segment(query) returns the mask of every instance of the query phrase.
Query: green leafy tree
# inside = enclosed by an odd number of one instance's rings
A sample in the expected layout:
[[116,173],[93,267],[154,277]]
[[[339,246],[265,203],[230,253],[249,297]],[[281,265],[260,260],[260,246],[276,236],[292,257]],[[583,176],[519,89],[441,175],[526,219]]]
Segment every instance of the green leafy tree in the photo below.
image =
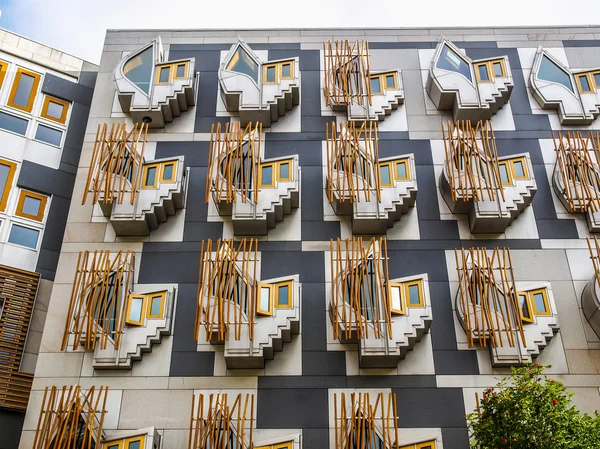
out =
[[512,375],[499,382],[496,387],[486,389],[479,402],[479,410],[467,416],[471,440],[471,449],[600,449],[600,416],[596,410],[594,416],[583,414],[571,403],[572,394],[568,393],[564,385],[543,375],[544,366],[536,363],[520,368],[512,368]]

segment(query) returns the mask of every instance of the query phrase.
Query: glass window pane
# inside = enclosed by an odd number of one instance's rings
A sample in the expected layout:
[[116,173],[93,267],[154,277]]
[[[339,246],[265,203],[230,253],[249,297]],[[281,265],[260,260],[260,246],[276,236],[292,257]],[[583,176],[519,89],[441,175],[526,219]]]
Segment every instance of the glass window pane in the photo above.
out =
[[579,76],[578,78],[581,86],[581,90],[584,92],[588,92],[591,91],[590,84],[589,84],[587,76]]
[[542,293],[535,293],[533,296],[535,307],[536,312],[539,313],[547,313],[548,311],[546,308],[546,303],[545,305],[544,297]]
[[493,65],[494,71],[494,75],[497,77],[501,77],[503,76],[502,63],[500,62],[494,62]]
[[436,67],[440,69],[451,71],[462,74],[464,76],[470,81],[472,81],[470,72],[470,68],[468,64],[455,52],[446,45],[445,44],[437,61]]
[[287,284],[285,285],[278,286],[278,304],[284,306],[289,305],[289,287]]
[[509,180],[507,165],[505,164],[499,164],[499,170],[501,179],[501,183],[506,184],[510,183],[510,178]]
[[23,135],[25,135],[27,128],[28,124],[28,120],[20,118],[1,112],[0,113],[0,128]]
[[284,64],[282,67],[282,76],[285,77],[291,77],[291,64]]
[[519,299],[523,317],[529,319],[531,318],[529,311],[529,309],[527,303],[527,298],[525,294],[519,294]]
[[131,58],[124,66],[123,72],[126,78],[127,78],[135,85],[145,93],[149,95],[150,89],[150,84],[154,68],[153,53],[153,47],[151,46],[139,54]]
[[380,180],[382,185],[387,185],[391,184],[391,180],[390,165],[386,164],[387,165],[381,165],[380,168]]
[[393,89],[395,88],[395,82],[394,75],[386,75],[386,88]]
[[22,213],[29,215],[36,216],[39,214],[41,205],[41,200],[37,198],[29,196],[25,196],[22,207]]
[[261,287],[260,304],[260,305],[259,309],[263,311],[270,311],[270,288],[266,287]]
[[119,443],[114,443],[116,444],[110,444],[108,447],[108,449],[119,449]]
[[418,284],[413,284],[408,287],[409,299],[409,304],[414,305],[419,305],[421,301],[420,298],[419,292],[419,288]]
[[400,287],[394,286],[395,287],[391,287],[391,302],[392,306],[391,306],[393,310],[401,310],[402,308]]
[[164,166],[164,171],[163,178],[164,180],[168,180],[172,179],[173,175],[173,164],[169,164]]
[[181,64],[177,66],[176,75],[177,78],[181,78],[185,77],[185,64]]
[[523,162],[521,161],[514,161],[513,163],[513,167],[515,172],[515,176],[518,177],[525,177],[524,167],[523,166]]
[[60,146],[62,139],[62,131],[39,124],[36,131],[35,139],[55,146]]
[[396,164],[396,175],[398,179],[406,179],[407,177],[407,173],[406,164],[405,162],[401,162]]
[[159,81],[161,83],[169,83],[170,67],[162,67],[160,68]]
[[595,84],[597,88],[600,88],[600,73],[596,73],[593,75],[594,77]]
[[482,65],[478,65],[477,68],[479,73],[479,77],[481,81],[489,81],[489,78],[487,66],[486,64],[480,64]]
[[152,186],[155,184],[156,180],[156,167],[148,167],[147,172],[145,186]]
[[137,441],[132,441],[128,443],[128,448],[126,449],[140,449],[140,440],[135,440]]
[[381,93],[381,82],[379,77],[375,77],[370,79],[372,93]]
[[35,249],[36,248],[39,234],[39,230],[24,227],[19,225],[13,224],[8,241],[8,242],[24,246]]
[[569,75],[565,72],[553,62],[546,56],[544,55],[541,62],[538,72],[537,77],[541,80],[558,83],[564,86],[572,92],[573,92],[573,87]]
[[272,67],[267,67],[267,77],[266,81],[272,83],[276,81],[276,66],[270,66]]
[[48,104],[46,115],[57,119],[61,119],[64,109],[64,105],[51,101],[49,101]]
[[3,196],[6,188],[11,186],[7,186],[8,177],[10,172],[11,167],[8,166],[0,163],[0,198]]
[[142,316],[142,312],[143,298],[138,297],[134,297],[130,299],[131,303],[130,313],[128,318],[129,320],[138,322],[141,321]]
[[14,96],[13,103],[24,108],[27,108],[31,94],[35,79],[33,76],[21,72],[19,79],[19,83],[16,91]]
[[162,296],[153,296],[151,299],[150,314],[154,316],[157,316],[162,314]]
[[227,70],[229,70],[248,75],[258,84],[258,64],[239,46],[232,59],[232,63],[228,64]]
[[268,165],[261,167],[262,172],[261,177],[263,186],[264,185],[271,185],[273,184],[273,180],[272,165]]
[[281,163],[283,164],[279,164],[279,176],[281,179],[285,179],[289,178],[289,163]]

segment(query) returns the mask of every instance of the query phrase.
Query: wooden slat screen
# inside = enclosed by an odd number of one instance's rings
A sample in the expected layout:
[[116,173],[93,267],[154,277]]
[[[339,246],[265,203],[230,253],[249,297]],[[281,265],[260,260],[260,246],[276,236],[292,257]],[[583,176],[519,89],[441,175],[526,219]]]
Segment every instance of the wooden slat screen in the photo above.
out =
[[455,249],[455,256],[459,285],[459,297],[464,315],[464,325],[469,347],[474,347],[475,338],[480,346],[486,347],[488,342],[493,347],[502,347],[506,344],[510,347],[518,346],[517,332],[526,346],[526,341],[522,324],[519,301],[515,287],[514,275],[510,250],[506,248],[501,249],[497,248],[489,251],[484,248]]
[[[395,393],[388,393],[387,402],[384,393],[380,393],[372,395],[367,392],[354,392],[347,394],[342,392],[338,401],[338,393],[334,393],[335,449],[381,449],[376,440],[381,439],[384,449],[390,449],[398,447],[398,420],[396,398]],[[376,430],[378,421],[380,432]],[[374,432],[378,438],[372,437]]]
[[135,124],[132,129],[128,131],[125,123],[117,124],[113,123],[109,128],[107,124],[98,125],[97,132],[85,189],[83,194],[82,205],[86,202],[88,196],[91,192],[92,204],[96,204],[100,200],[107,204],[112,204],[115,198],[118,204],[122,204],[128,192],[130,204],[134,204],[136,196],[142,181],[142,172],[145,146],[147,137],[148,124]]
[[108,387],[102,386],[98,388],[93,386],[84,393],[79,386],[64,387],[60,388],[54,386],[45,388],[32,449],[72,449],[76,448],[97,449],[101,447],[102,430],[106,409]]
[[200,394],[192,396],[192,403],[188,449],[244,449],[253,447],[252,441],[254,412],[254,394],[238,394],[230,405],[228,401],[228,394],[224,394],[212,394],[208,395]]
[[0,264],[0,302],[3,302],[3,308],[0,304],[0,407],[25,410],[27,406],[33,378],[32,374],[19,372],[40,278],[38,273],[30,272],[6,266]]
[[239,123],[233,124],[227,123],[223,132],[220,123],[211,126],[211,135],[205,201],[209,202],[211,192],[214,192],[215,202],[219,203],[223,201],[230,203],[240,201],[244,203],[249,200],[256,204],[258,200],[259,165],[261,152],[262,128],[262,123],[256,121],[256,124],[249,123],[243,130]]
[[445,153],[445,163],[448,175],[448,181],[454,203],[459,198],[465,201],[471,200],[478,201],[485,199],[495,200],[497,195],[504,200],[504,192],[499,168],[497,151],[493,129],[490,121],[480,121],[474,126],[468,121],[457,121],[453,123],[448,120],[447,127],[441,122]]
[[330,204],[337,197],[341,203],[347,200],[353,203],[363,200],[370,201],[373,194],[377,201],[381,201],[381,188],[378,153],[378,145],[377,124],[373,122],[364,122],[358,127],[354,122],[340,123],[338,133],[335,122],[331,122],[331,131],[328,123],[326,126],[327,160],[327,193]]
[[369,46],[367,41],[357,41],[351,45],[348,40],[323,42],[324,54],[324,93],[327,106],[335,106],[355,104],[363,105],[367,101],[371,106],[372,102],[372,94],[370,82],[370,63]]
[[119,348],[120,341],[124,326],[128,294],[133,283],[134,255],[133,251],[121,251],[112,254],[107,250],[91,252],[87,251],[79,253],[76,272],[74,278],[70,302],[65,325],[62,344],[62,350],[66,350],[70,344],[75,351],[81,346],[87,350],[93,350],[99,340],[102,349],[106,348],[110,338],[113,342],[115,349]]
[[[339,239],[330,241],[330,264],[332,277],[331,288],[331,298],[333,333],[335,339],[339,338],[338,326],[343,323],[345,339],[350,339],[352,331],[355,330],[358,338],[368,338],[371,332],[375,338],[392,338],[391,310],[388,298],[387,281],[389,277],[386,238],[372,238],[367,245],[363,245],[363,239],[359,238],[347,239],[343,242]],[[372,273],[369,273],[368,262],[372,259]]]
[[214,246],[211,239],[202,242],[199,275],[195,328],[195,340],[199,338],[200,326],[205,326],[206,340],[211,341],[215,329],[219,340],[223,341],[229,339],[233,327],[233,335],[236,340],[240,340],[242,327],[244,320],[243,314],[246,315],[249,328],[249,338],[252,342],[258,290],[257,285],[257,255],[258,239],[243,239],[239,241],[236,248],[233,239],[227,240],[218,240]]
[[568,131],[563,134],[559,133],[552,134],[557,160],[557,164],[564,189],[564,193],[570,212],[586,212],[589,208],[593,212],[600,212],[600,132],[593,133],[589,132],[586,137],[580,132]]

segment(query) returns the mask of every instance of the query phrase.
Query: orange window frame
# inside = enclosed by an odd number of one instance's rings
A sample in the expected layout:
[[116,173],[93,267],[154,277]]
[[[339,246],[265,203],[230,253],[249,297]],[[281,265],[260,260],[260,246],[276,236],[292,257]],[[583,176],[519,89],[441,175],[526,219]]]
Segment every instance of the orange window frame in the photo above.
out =
[[0,159],[0,165],[4,165],[10,168],[9,169],[8,175],[6,180],[6,184],[3,192],[0,192],[1,197],[0,198],[0,211],[4,212],[5,211],[14,178],[17,166],[17,164],[4,159]]
[[[161,168],[160,179],[161,182],[174,182],[176,178],[177,165],[177,161],[168,161],[170,162],[165,162],[161,164]],[[170,165],[174,166],[173,167],[172,174],[171,178],[165,178],[165,168]]]
[[[263,75],[263,84],[269,84],[271,85],[280,83],[279,82],[279,70],[278,64],[266,64],[265,66],[264,64]],[[268,69],[274,69],[274,81],[268,81],[267,73],[268,75]]]
[[[256,309],[256,314],[266,316],[273,316],[273,285],[265,283],[257,283],[258,293],[258,299]],[[269,309],[261,309],[262,288],[268,289],[269,293]]]
[[[585,73],[581,74],[576,74],[575,76],[578,88],[580,93],[593,93],[594,91],[595,81],[593,78],[590,73]],[[581,82],[581,78],[586,78],[588,84],[589,90],[584,90],[582,85]]]
[[[21,190],[20,192],[18,201],[15,213],[15,215],[40,222],[42,221],[44,216],[48,198],[48,196],[30,191],[26,190]],[[37,215],[31,215],[22,211],[24,203],[26,197],[28,197],[40,200],[40,205],[39,210]]]
[[[126,324],[138,326],[143,326],[145,323],[146,313],[145,313],[147,305],[147,299],[146,295],[140,294],[130,294],[128,297],[127,307],[125,320]],[[132,319],[130,317],[133,301],[135,299],[141,299],[142,301],[140,312],[139,320]]]
[[[389,304],[391,313],[397,315],[406,315],[406,306],[404,301],[403,292],[404,288],[403,283],[395,282],[389,282],[388,285]],[[392,289],[398,289],[399,304],[399,308],[394,306],[392,291]]]
[[[156,85],[168,85],[172,84],[173,76],[173,65],[171,64],[165,64],[157,66],[156,71]],[[168,81],[166,82],[161,82],[160,79],[160,75],[161,71],[166,68],[169,70],[169,74]]]
[[[408,281],[404,283],[405,291],[404,289],[405,295],[405,303],[407,308],[420,308],[424,307],[423,283],[421,279],[418,280]],[[419,304],[410,304],[410,287],[416,285],[418,288]]]
[[[294,77],[294,62],[293,60],[291,61],[283,62],[279,64],[279,79],[293,79]],[[288,76],[284,76],[283,73],[283,67],[289,65],[290,67],[290,75]]]
[[[159,318],[164,318],[164,307],[166,299],[166,291],[161,291],[163,292],[159,292],[151,293],[147,294],[146,309],[146,318],[153,319]],[[161,303],[160,312],[158,315],[153,315],[151,312],[152,306],[152,302],[154,298],[160,298]]]
[[[10,93],[8,100],[7,105],[13,108],[30,113],[32,111],[34,103],[41,78],[41,75],[22,68],[18,68]],[[29,97],[27,105],[23,106],[15,104],[14,101],[18,88],[21,78],[22,74],[28,75],[34,78],[32,88]]]
[[[293,291],[292,289],[293,285],[293,281],[285,281],[274,284],[274,293],[275,299],[274,304],[276,308],[288,309],[293,308]],[[288,286],[288,304],[281,305],[279,302],[279,287],[283,286]]]
[[[50,96],[46,95],[43,103],[42,110],[40,116],[49,120],[54,121],[58,123],[65,124],[67,119],[70,103]],[[48,114],[48,108],[50,103],[54,103],[59,105],[63,107],[61,117],[55,117]]]
[[[173,64],[174,68],[172,71],[173,75],[173,79],[185,79],[188,77],[188,73],[189,67],[188,62],[183,62],[179,63],[175,63]],[[184,75],[182,76],[177,76],[177,71],[180,66],[184,66]]]
[[[409,160],[407,157],[406,159],[402,159],[394,161],[394,173],[393,173],[395,181],[407,181],[411,179],[411,173],[410,169]],[[402,164],[406,165],[405,166],[406,176],[404,177],[400,177],[396,174],[398,174],[397,166]]]
[[0,88],[2,88],[3,82],[5,78],[7,71],[8,67],[8,63],[4,62],[5,61],[0,61]]

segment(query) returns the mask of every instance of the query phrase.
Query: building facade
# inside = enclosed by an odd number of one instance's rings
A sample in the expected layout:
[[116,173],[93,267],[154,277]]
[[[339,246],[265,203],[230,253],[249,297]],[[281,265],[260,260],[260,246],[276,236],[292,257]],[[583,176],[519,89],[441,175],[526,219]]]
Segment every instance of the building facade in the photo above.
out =
[[[71,181],[59,232],[52,234],[58,267],[40,266],[50,223],[47,219],[37,266],[31,267],[53,282],[19,448],[96,447],[115,449],[294,448],[344,448],[463,449],[469,446],[465,415],[475,410],[475,397],[513,367],[532,362],[553,365],[547,371],[567,385],[582,411],[600,410],[600,244],[597,239],[600,197],[600,28],[259,30],[225,31],[108,30],[97,78],[81,76],[73,91],[43,81],[42,93],[73,104],[66,139],[71,135],[76,105],[89,106],[89,119],[74,148],[82,156],[66,167],[45,155],[30,164],[53,166],[15,175],[16,187],[50,195],[50,214],[59,193],[36,184],[65,169]],[[20,90],[4,87],[0,102],[8,107]],[[42,101],[38,129],[50,108]],[[24,203],[9,196],[23,216]]]

